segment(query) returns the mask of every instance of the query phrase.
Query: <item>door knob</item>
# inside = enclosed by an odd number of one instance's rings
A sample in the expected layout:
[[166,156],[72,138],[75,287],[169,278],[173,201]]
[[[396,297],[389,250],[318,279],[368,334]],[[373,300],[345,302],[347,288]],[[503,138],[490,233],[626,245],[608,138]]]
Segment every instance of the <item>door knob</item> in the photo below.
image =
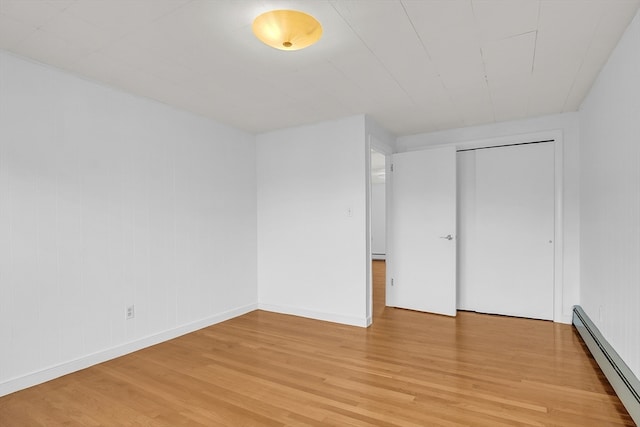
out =
[[453,240],[453,238],[451,234],[450,234],[446,236],[441,236],[440,238],[448,240]]

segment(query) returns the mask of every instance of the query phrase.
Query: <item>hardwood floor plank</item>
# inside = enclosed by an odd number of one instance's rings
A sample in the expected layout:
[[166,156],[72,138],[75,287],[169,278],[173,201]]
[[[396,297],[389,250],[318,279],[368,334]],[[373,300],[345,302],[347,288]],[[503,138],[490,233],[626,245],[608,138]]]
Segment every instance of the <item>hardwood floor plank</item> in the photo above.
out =
[[114,426],[119,425],[174,426],[534,426],[631,426],[635,425],[572,327],[548,322],[462,312],[455,318],[374,306],[374,324],[367,329],[257,311],[8,396],[0,398],[0,426]]
[[373,306],[372,310],[374,319],[384,313],[386,298],[386,262],[383,260],[372,260],[372,294]]

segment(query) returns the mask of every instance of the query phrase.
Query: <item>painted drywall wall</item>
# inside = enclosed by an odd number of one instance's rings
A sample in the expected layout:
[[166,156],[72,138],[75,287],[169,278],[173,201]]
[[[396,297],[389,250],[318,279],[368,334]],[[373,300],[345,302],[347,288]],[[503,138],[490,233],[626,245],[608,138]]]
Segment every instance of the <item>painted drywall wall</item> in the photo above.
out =
[[555,321],[570,323],[572,306],[579,303],[580,270],[579,257],[580,244],[579,227],[580,222],[579,199],[579,113],[567,113],[522,120],[506,122],[401,137],[395,142],[398,152],[410,151],[438,145],[460,145],[475,141],[482,142],[502,141],[510,143],[517,141],[526,142],[538,135],[543,136],[551,132],[561,132],[563,142],[562,165],[563,173],[562,180],[561,199],[563,216],[562,223],[563,232],[562,241],[563,260],[562,273],[562,291],[558,302],[560,306]]
[[366,210],[368,149],[365,139],[364,115],[344,119],[257,135],[258,245],[258,274],[259,306],[263,309],[355,325],[367,326],[366,303],[367,270],[369,263],[366,244],[368,214]]
[[[132,96],[39,64],[0,52],[0,344],[0,395],[249,311],[257,306],[255,137],[152,101]],[[125,320],[125,307],[135,304],[135,319]]]
[[580,109],[581,150],[580,154],[581,186],[581,305],[605,337],[627,363],[636,376],[640,376],[640,235],[640,15],[636,15],[603,69]]

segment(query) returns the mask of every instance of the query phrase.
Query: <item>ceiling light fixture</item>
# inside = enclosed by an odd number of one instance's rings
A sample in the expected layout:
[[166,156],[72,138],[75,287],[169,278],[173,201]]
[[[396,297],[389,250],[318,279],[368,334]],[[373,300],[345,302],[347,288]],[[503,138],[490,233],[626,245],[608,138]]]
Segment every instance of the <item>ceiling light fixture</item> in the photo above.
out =
[[274,10],[260,15],[254,20],[252,28],[256,37],[264,43],[277,49],[284,50],[298,50],[309,46],[317,42],[322,35],[322,25],[312,16],[302,12],[293,10]]

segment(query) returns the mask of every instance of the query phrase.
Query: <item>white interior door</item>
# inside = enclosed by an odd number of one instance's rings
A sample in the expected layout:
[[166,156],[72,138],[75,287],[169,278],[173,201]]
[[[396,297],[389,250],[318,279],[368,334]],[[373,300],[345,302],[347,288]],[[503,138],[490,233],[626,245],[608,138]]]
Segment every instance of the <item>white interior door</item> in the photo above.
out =
[[523,145],[475,150],[475,194],[472,230],[474,235],[465,236],[464,245],[471,240],[468,253],[471,270],[466,276],[467,286],[472,291],[466,301],[475,311],[541,319],[553,319],[554,263],[554,221],[555,215],[554,142]]
[[393,306],[422,311],[455,316],[456,309],[456,153],[453,147],[394,154],[392,162],[391,229],[392,285],[389,289],[391,296],[390,301]]

